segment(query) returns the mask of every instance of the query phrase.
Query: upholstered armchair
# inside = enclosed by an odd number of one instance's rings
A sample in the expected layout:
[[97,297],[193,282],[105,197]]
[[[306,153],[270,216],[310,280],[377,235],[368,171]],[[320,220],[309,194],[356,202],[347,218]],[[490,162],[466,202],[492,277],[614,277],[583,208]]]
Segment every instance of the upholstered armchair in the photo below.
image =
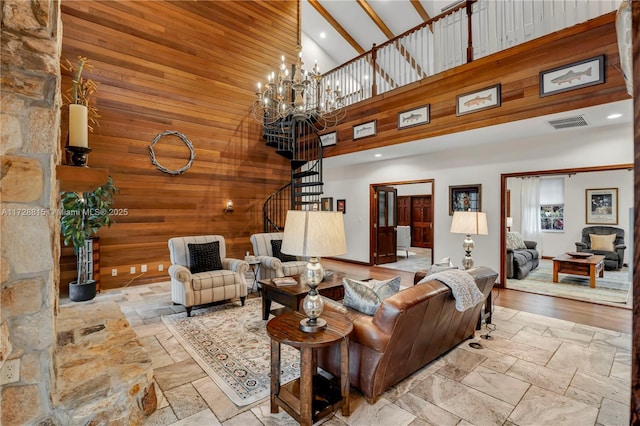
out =
[[604,255],[605,270],[616,270],[622,268],[626,246],[624,242],[624,230],[620,228],[609,226],[591,226],[583,228],[582,233],[581,241],[575,243],[577,252],[586,252],[598,255]]
[[225,237],[218,235],[205,235],[172,238],[168,241],[171,263],[168,271],[171,278],[172,296],[173,303],[185,306],[188,316],[190,316],[192,307],[230,299],[239,298],[243,307],[247,293],[247,285],[245,274],[250,266],[243,260],[226,258]]
[[305,272],[307,263],[308,262],[299,260],[296,257],[283,254],[280,251],[282,240],[284,233],[281,232],[277,233],[261,233],[251,235],[250,240],[253,247],[253,252],[256,257],[261,263],[258,275],[258,279],[266,279],[271,278],[297,275]]

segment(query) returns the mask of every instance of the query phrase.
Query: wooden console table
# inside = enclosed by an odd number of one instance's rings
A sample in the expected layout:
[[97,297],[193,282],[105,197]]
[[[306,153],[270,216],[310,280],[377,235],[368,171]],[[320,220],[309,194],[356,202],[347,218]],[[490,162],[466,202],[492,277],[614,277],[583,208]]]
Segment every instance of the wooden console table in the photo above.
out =
[[[270,403],[271,413],[277,413],[280,406],[303,426],[310,426],[315,422],[341,407],[343,416],[350,416],[350,389],[348,344],[349,336],[353,329],[352,323],[344,316],[333,313],[324,313],[321,317],[327,321],[327,329],[313,333],[302,332],[299,328],[299,321],[307,317],[296,311],[291,311],[273,318],[267,324],[267,333],[271,339],[271,398]],[[316,357],[314,351],[319,348],[331,346],[335,344],[341,344],[341,371],[340,384],[317,373]],[[286,344],[300,349],[300,378],[283,385],[280,382],[281,361],[280,363],[281,344]]]

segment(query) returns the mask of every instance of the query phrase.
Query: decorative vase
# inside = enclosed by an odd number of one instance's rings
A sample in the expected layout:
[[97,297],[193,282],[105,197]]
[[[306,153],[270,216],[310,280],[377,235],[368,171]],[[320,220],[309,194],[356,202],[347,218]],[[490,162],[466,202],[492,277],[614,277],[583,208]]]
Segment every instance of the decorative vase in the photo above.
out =
[[95,280],[90,280],[87,282],[82,284],[78,284],[76,280],[69,283],[69,296],[70,300],[76,302],[92,300],[96,295],[96,290],[97,286]]

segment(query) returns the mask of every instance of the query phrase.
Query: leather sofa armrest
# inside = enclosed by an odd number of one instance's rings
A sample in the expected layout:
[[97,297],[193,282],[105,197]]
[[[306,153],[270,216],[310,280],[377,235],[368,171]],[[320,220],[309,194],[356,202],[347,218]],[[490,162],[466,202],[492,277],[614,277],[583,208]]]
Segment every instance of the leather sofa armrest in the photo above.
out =
[[427,275],[427,271],[417,271],[414,276],[414,280],[413,282],[414,286],[416,284],[423,279]]
[[506,278],[513,278],[514,276],[514,250],[509,248],[507,248],[506,253],[505,264],[506,262]]
[[579,251],[585,250],[589,248],[587,244],[582,242],[575,242],[576,250]]

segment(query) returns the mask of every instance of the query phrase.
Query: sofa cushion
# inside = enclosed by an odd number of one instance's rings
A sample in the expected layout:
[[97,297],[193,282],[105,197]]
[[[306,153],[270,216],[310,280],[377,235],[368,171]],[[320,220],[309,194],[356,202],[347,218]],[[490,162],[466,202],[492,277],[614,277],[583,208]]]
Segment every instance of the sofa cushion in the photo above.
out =
[[506,243],[506,247],[509,249],[526,249],[527,247],[525,243],[523,238],[519,232],[507,232]]
[[610,251],[614,251],[614,242],[616,238],[616,234],[601,235],[593,234],[589,234],[591,245],[591,249],[594,250]]
[[279,259],[283,262],[295,261],[298,259],[294,256],[285,254],[281,252],[282,240],[277,240],[273,239],[275,240],[271,240],[271,242],[273,257],[275,257]]
[[190,259],[190,271],[193,273],[197,273],[209,271],[220,270],[222,269],[222,264],[220,254],[219,241],[213,241],[213,242],[198,244],[192,243],[188,243],[188,247]]
[[383,300],[399,291],[401,277],[395,277],[391,279],[382,281],[375,280],[361,281],[348,278],[343,278],[343,284],[345,292],[343,304],[367,315],[374,315]]

